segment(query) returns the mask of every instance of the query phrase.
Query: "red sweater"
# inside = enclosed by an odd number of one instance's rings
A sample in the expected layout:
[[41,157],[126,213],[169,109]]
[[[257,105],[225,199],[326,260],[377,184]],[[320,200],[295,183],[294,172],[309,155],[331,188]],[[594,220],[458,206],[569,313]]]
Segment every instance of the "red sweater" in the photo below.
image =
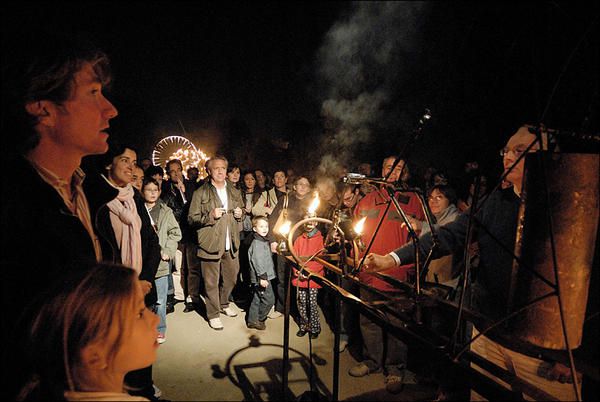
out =
[[[312,237],[308,237],[306,232],[296,238],[293,244],[297,255],[300,257],[310,257],[323,248],[324,240],[322,235],[317,229],[316,233]],[[319,284],[312,280],[310,282],[305,279],[298,279],[298,270],[294,268],[293,270],[292,285],[304,288],[310,287],[311,288],[322,288]],[[306,269],[321,276],[324,275],[324,266],[313,260],[306,264]]]
[[[408,239],[408,230],[400,225],[405,222],[392,204],[387,215],[384,219],[376,238],[370,250],[371,253],[385,255],[406,243]],[[358,204],[355,210],[355,221],[367,215],[363,231],[362,242],[368,247],[379,221],[381,215],[385,211],[386,203],[389,198],[387,192],[381,190],[381,195],[376,190],[365,196]],[[420,220],[424,220],[424,213],[416,195],[411,193],[396,193],[396,197],[399,201],[399,205],[407,216],[412,216]],[[359,277],[361,281],[383,291],[391,291],[398,289],[371,274],[360,272]],[[408,271],[413,268],[413,264],[393,267],[385,272],[381,272],[406,282]],[[358,262],[362,258],[364,253],[360,254]]]

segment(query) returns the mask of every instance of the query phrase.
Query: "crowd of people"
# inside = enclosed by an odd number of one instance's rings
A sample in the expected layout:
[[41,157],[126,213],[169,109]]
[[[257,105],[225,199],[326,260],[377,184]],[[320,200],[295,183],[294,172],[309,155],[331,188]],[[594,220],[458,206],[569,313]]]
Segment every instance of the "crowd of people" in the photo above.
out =
[[[161,394],[151,377],[157,346],[167,341],[168,315],[179,302],[185,303],[184,312],[201,311],[211,329],[222,331],[221,313],[232,318],[244,311],[247,328],[266,331],[268,320],[283,316],[286,271],[291,272],[297,336],[317,339],[322,329],[319,305],[328,301],[311,275],[328,275],[322,265],[312,260],[302,269],[293,269],[279,248],[278,230],[284,220],[293,224],[312,216],[340,219],[347,226],[365,217],[361,240],[367,247],[357,249],[357,261],[367,254],[365,269],[357,273],[359,281],[377,291],[358,289],[350,280],[342,284],[368,303],[397,296],[398,288],[371,272],[384,269],[388,276],[407,283],[415,279],[409,228],[421,236],[421,244],[427,245],[433,224],[442,240],[441,256],[430,268],[427,279],[455,289],[461,272],[457,256],[464,241],[455,237],[464,234],[465,216],[478,188],[487,197],[487,187],[473,184],[480,172],[469,163],[460,182],[449,180],[448,175],[431,168],[422,180],[412,177],[407,161],[391,156],[384,159],[380,169],[359,159],[349,165],[368,176],[384,177],[387,183],[344,184],[339,173],[292,172],[283,166],[271,174],[262,168],[237,165],[218,154],[206,162],[207,179],[199,180],[199,167],[190,167],[184,174],[182,162],[174,158],[163,166],[154,166],[148,158],[140,159],[135,145],[119,143],[105,132],[118,111],[102,92],[111,80],[107,55],[87,43],[64,41],[26,49],[27,68],[19,67],[2,84],[12,118],[10,128],[19,134],[19,155],[10,160],[11,173],[20,180],[2,199],[2,242],[13,246],[2,258],[4,299],[14,304],[2,315],[2,331],[11,341],[3,344],[3,372],[16,376],[5,389],[10,399],[125,400],[157,399]],[[385,333],[367,317],[357,318],[345,304],[342,310],[342,348],[353,342],[360,342],[362,359],[348,371],[355,378],[383,370],[386,389],[393,394],[417,379],[409,367],[409,346]],[[494,284],[500,280],[491,259],[506,262],[508,257],[484,237],[471,248],[474,263],[480,258],[479,295],[482,311],[494,316]],[[490,210],[503,211],[498,231],[511,245],[522,172],[521,166],[506,177],[508,184],[492,195],[482,212],[484,222]],[[295,233],[292,244],[299,255],[309,257],[336,246],[327,226],[308,223]],[[506,170],[536,138],[520,129],[509,141],[503,156]],[[569,398],[570,386],[550,380],[540,385],[559,398]],[[435,221],[429,222],[415,193],[402,191],[417,185],[422,189]],[[499,344],[482,336],[475,353]],[[407,218],[389,206],[389,197],[395,197]],[[313,216],[308,210],[317,193],[321,202]],[[388,314],[390,323],[399,320]],[[537,364],[527,359],[528,368]]]

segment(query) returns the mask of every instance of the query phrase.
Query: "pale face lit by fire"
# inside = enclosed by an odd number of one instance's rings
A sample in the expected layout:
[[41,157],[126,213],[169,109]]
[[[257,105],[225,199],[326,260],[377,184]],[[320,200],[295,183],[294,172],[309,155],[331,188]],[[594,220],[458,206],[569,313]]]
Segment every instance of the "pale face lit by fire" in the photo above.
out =
[[[504,171],[506,172],[509,168],[513,166],[519,157],[527,148],[531,144],[536,141],[536,137],[534,134],[530,133],[527,127],[521,127],[508,141],[504,149],[503,162]],[[508,174],[506,180],[514,185],[517,190],[520,191],[523,177],[525,158],[522,158]],[[529,152],[533,152],[539,149],[539,144],[535,144]]]
[[[402,172],[402,181],[404,182],[408,180],[409,176],[408,166],[404,167],[405,163],[403,160],[400,160],[387,180],[389,182],[395,182],[399,181],[401,172]],[[385,177],[388,175],[394,163],[395,159],[396,158],[390,157],[385,159],[383,164],[382,171],[382,176]]]

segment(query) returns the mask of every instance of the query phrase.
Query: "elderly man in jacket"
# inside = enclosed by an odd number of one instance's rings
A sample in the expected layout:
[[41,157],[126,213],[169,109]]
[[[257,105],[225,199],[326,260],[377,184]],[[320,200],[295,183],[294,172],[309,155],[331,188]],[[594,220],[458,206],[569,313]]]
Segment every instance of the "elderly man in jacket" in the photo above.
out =
[[[222,331],[223,325],[219,317],[221,312],[230,317],[238,315],[229,305],[229,297],[236,281],[239,269],[239,263],[238,254],[240,241],[239,234],[241,227],[243,201],[238,190],[227,184],[226,177],[228,162],[224,156],[215,156],[206,163],[209,180],[194,192],[190,206],[188,217],[188,224],[197,230],[198,256],[201,262],[200,267],[205,289],[207,317],[211,328]],[[190,267],[195,275],[190,275],[190,294],[192,298],[199,298],[199,277],[198,266]]]

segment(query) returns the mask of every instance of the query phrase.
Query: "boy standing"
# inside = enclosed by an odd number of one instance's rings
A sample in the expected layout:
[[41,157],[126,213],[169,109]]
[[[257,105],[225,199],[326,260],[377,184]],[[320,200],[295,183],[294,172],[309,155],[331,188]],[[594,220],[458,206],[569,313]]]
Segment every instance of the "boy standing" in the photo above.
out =
[[254,238],[249,249],[248,254],[250,265],[250,276],[253,287],[253,295],[246,319],[248,328],[252,328],[262,330],[266,328],[265,321],[270,310],[274,306],[275,298],[272,287],[270,285],[270,281],[275,278],[275,272],[270,243],[266,236],[269,231],[268,219],[263,216],[256,216],[252,220]]
[[158,182],[152,178],[145,178],[142,184],[142,194],[154,227],[157,233],[161,250],[161,260],[158,267],[155,279],[155,284],[157,292],[157,302],[155,306],[155,310],[160,319],[157,341],[160,345],[166,341],[166,310],[168,291],[168,281],[178,244],[182,237],[180,227],[176,220],[172,210],[159,198],[161,192]]

